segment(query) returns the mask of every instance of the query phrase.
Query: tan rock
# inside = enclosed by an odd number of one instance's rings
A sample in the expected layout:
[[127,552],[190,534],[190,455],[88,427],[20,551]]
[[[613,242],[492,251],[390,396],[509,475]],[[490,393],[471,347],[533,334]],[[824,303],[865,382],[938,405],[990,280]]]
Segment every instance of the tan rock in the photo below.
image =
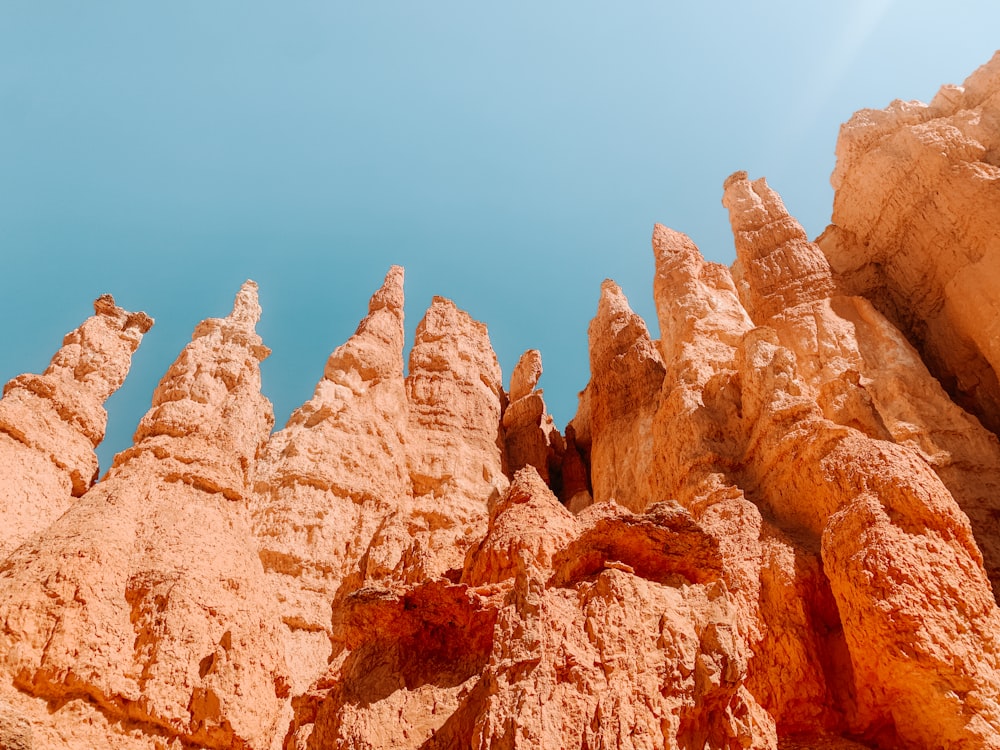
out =
[[273,424],[270,404],[260,393],[259,361],[268,353],[253,329],[260,312],[252,281],[242,287],[230,317],[204,321],[155,391],[153,407],[139,425],[134,447],[118,455],[109,474],[44,533],[18,549],[0,567],[0,666],[22,692],[57,704],[84,701],[127,735],[135,730],[213,748],[268,748],[274,736],[287,687],[273,597],[258,560],[247,520],[248,469]]
[[804,233],[763,179],[750,183],[745,173],[736,173],[726,181],[723,202],[729,208],[738,254],[737,264],[753,282],[741,285],[744,302],[757,324],[773,327],[782,345],[795,353],[797,370],[802,375],[808,392],[831,420],[859,429],[874,438],[891,440],[916,452],[932,467],[969,518],[995,591],[1000,593],[1000,442],[974,418],[954,403],[927,369],[908,341],[867,299],[841,294],[818,246],[804,239]]
[[47,527],[96,481],[99,465],[94,450],[103,439],[108,418],[102,403],[122,385],[130,367],[131,357],[154,321],[143,313],[130,313],[117,306],[109,294],[94,301],[95,314],[68,335],[43,374],[22,374],[5,385],[0,405],[0,561],[33,534]]
[[589,459],[594,502],[600,503],[613,498],[626,507],[638,512],[659,499],[650,482],[653,457],[652,422],[664,375],[664,365],[643,320],[633,312],[620,288],[613,281],[607,280],[602,284],[597,314],[588,328],[591,378],[586,390],[587,415],[573,422],[577,437],[581,436],[580,424],[585,422],[589,446]]
[[832,225],[818,241],[834,269],[843,275],[850,291],[868,297],[916,345],[928,367],[954,397],[995,432],[1000,430],[1000,301],[995,292],[1000,279],[1000,246],[997,242],[1000,208],[995,198],[1000,172],[995,155],[1000,142],[995,122],[1000,112],[1000,56],[996,56],[959,86],[944,86],[930,104],[895,101],[884,110],[861,110],[842,126],[837,146],[837,164],[831,180],[835,190]]
[[352,337],[333,352],[312,398],[292,414],[286,427],[271,438],[256,468],[256,498],[253,508],[253,522],[261,560],[278,596],[285,631],[286,657],[293,674],[293,690],[298,694],[325,671],[330,652],[331,605],[346,578],[358,578],[358,565],[385,519],[411,502],[405,447],[408,415],[403,373],[403,269],[395,265],[370,301],[368,313]]

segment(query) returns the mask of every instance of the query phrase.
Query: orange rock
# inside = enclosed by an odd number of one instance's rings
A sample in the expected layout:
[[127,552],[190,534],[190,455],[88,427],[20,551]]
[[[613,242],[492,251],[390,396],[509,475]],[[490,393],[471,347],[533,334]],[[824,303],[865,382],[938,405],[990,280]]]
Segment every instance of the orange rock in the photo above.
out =
[[753,326],[738,298],[729,269],[705,261],[689,237],[658,225],[652,234],[656,268],[654,292],[661,334],[660,347],[667,369],[665,387],[654,420],[654,473],[661,495],[677,498],[719,542],[724,578],[735,604],[734,626],[750,656],[746,686],[761,706],[766,706],[769,718],[760,720],[762,738],[772,744],[775,731],[813,731],[838,725],[821,657],[832,649],[813,624],[824,621],[822,603],[832,600],[821,576],[817,545],[805,549],[774,525],[772,514],[761,515],[756,496],[744,494],[740,470],[749,437],[741,423],[741,398],[736,354],[742,338]]
[[916,451],[935,471],[970,520],[996,594],[1000,595],[1000,442],[975,419],[952,401],[901,333],[866,298],[841,294],[819,246],[807,241],[797,222],[789,216],[778,196],[762,179],[751,183],[745,173],[736,173],[726,181],[723,203],[729,208],[738,254],[737,263],[754,282],[742,284],[743,300],[757,324],[773,327],[781,344],[795,353],[797,369],[811,398],[815,399],[827,417],[843,425],[857,428],[872,438],[890,440]]
[[143,313],[130,313],[116,306],[111,295],[103,295],[94,302],[95,315],[68,334],[43,375],[23,374],[6,384],[0,404],[0,549],[0,561],[18,545],[53,522],[70,506],[74,498],[83,495],[97,479],[98,463],[94,448],[103,440],[107,419],[102,403],[122,385],[130,367],[131,357],[154,321]]
[[[331,355],[314,393],[273,436],[271,406],[260,393],[259,363],[268,353],[254,329],[260,312],[253,283],[244,284],[229,317],[204,321],[164,378],[129,447],[95,487],[93,448],[104,431],[102,402],[120,383],[149,318],[125,313],[104,297],[43,375],[15,378],[0,403],[0,465],[5,491],[0,558],[0,748],[163,750],[168,747],[282,750],[336,748],[615,748],[1000,750],[1000,614],[990,580],[1000,581],[1000,443],[956,398],[992,425],[996,303],[990,187],[1000,56],[958,88],[944,89],[931,105],[903,104],[858,115],[842,132],[834,227],[813,244],[767,183],[736,172],[723,186],[739,258],[732,269],[706,261],[688,237],[659,225],[653,231],[654,297],[661,338],[655,341],[614,282],[605,281],[589,335],[591,376],[563,442],[538,389],[542,354],[529,349],[511,375],[509,398],[485,326],[438,297],[419,325],[404,377],[403,269],[392,267],[354,335]],[[947,390],[931,375],[955,371]]]
[[588,328],[591,379],[581,400],[587,403],[572,423],[579,439],[583,429],[588,449],[594,502],[600,503],[613,498],[624,506],[640,512],[648,505],[659,500],[650,483],[652,459],[652,421],[664,376],[664,365],[643,320],[632,311],[621,289],[612,281],[606,280],[602,285],[597,314]]
[[895,101],[884,110],[862,110],[841,128],[837,146],[837,164],[831,179],[835,191],[832,224],[818,242],[852,293],[866,296],[913,341],[929,368],[961,405],[973,412],[994,432],[1000,430],[1000,301],[995,292],[1000,279],[1000,253],[996,240],[1000,217],[994,190],[1000,175],[995,156],[1000,139],[993,123],[1000,112],[1000,55],[996,55],[959,86],[944,86],[930,104]]
[[856,705],[842,705],[852,731],[884,744],[920,747],[993,747],[1000,743],[1000,714],[997,710],[1000,618],[968,521],[933,471],[912,451],[828,422],[804,394],[792,354],[779,345],[773,329],[758,328],[746,335],[739,352],[744,420],[753,426],[745,489],[762,498],[764,508],[789,531],[806,540],[821,538],[823,571],[830,582],[848,648]]
[[512,374],[509,401],[503,413],[503,423],[507,469],[509,475],[528,465],[533,466],[539,474],[558,494],[562,485],[562,467],[565,442],[547,411],[540,389],[535,389],[542,370],[541,353],[537,350],[529,350],[522,355]]
[[325,670],[330,651],[331,604],[346,578],[357,577],[357,567],[385,519],[410,503],[410,481],[406,461],[407,405],[403,373],[403,269],[397,266],[389,270],[383,285],[371,299],[368,313],[353,336],[331,354],[313,397],[292,414],[285,428],[272,436],[256,466],[256,497],[252,515],[261,561],[278,595],[285,634],[286,654],[293,676],[293,689],[300,693]]
[[765,747],[755,739],[755,715],[741,682],[747,662],[731,627],[731,605],[721,582],[718,546],[678,505],[658,504],[639,517],[611,502],[593,506],[574,520],[530,467],[519,471],[504,498],[493,506],[486,538],[470,555],[460,583],[418,583],[403,593],[366,588],[352,594],[335,616],[337,654],[327,676],[300,709],[300,716],[316,724],[308,741],[324,747],[601,747]]
[[41,535],[18,549],[0,567],[0,668],[23,692],[55,704],[84,700],[112,723],[210,748],[268,747],[276,732],[287,687],[274,598],[258,560],[247,520],[248,469],[273,424],[270,404],[260,393],[259,361],[269,353],[253,330],[260,311],[252,281],[242,287],[230,317],[204,321],[155,391],[153,407],[139,425],[135,446],[117,456],[109,474]]

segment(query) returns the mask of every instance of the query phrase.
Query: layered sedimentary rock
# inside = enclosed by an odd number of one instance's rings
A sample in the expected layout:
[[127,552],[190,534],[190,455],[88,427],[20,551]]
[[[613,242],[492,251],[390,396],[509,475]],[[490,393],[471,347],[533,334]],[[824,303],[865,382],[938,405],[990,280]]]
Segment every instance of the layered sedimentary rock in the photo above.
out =
[[[148,739],[147,747],[177,739],[206,748],[268,747],[276,733],[288,684],[277,626],[276,601],[259,562],[248,522],[249,470],[273,423],[270,404],[260,393],[259,363],[268,353],[253,329],[260,312],[254,284],[242,287],[230,317],[203,321],[155,391],[152,408],[140,422],[133,447],[118,455],[107,477],[87,493],[43,533],[19,548],[0,565],[0,660],[8,685],[45,702],[57,719],[44,722],[45,706],[23,700],[15,704],[36,728],[36,746],[59,747],[68,733],[70,747],[114,744],[105,734],[135,734]],[[100,716],[80,717],[81,701]],[[73,703],[63,718],[57,708]]]
[[723,200],[730,212],[737,252],[736,267],[742,301],[755,323],[773,328],[781,344],[796,354],[797,368],[808,394],[831,420],[858,429],[873,438],[890,440],[916,451],[934,469],[970,520],[996,593],[1000,595],[1000,441],[975,418],[954,403],[896,327],[865,298],[843,292],[819,246],[809,241],[799,223],[789,215],[778,195],[762,179],[751,182],[745,173],[736,173],[726,181]]
[[996,60],[928,105],[894,103],[886,112],[861,112],[842,131],[833,227],[813,243],[767,183],[737,172],[722,186],[738,256],[732,268],[708,262],[685,234],[657,225],[652,236],[658,340],[611,280],[602,284],[589,334],[590,379],[563,437],[547,413],[540,388],[541,352],[528,350],[513,370],[508,394],[486,328],[445,298],[435,297],[419,326],[404,369],[403,271],[391,267],[354,335],[332,353],[311,398],[273,436],[270,404],[260,393],[259,362],[269,353],[256,333],[256,286],[248,281],[227,318],[205,320],[159,385],[134,441],[95,486],[93,448],[103,433],[102,401],[119,385],[149,319],[99,298],[95,316],[69,338],[45,374],[12,380],[0,405],[1,530],[0,563],[0,748],[319,750],[323,748],[706,748],[731,750],[1000,749],[1000,446],[995,435],[998,218],[990,200],[1000,63]]
[[68,508],[74,499],[84,494],[97,479],[98,463],[94,450],[103,438],[108,417],[102,403],[124,383],[134,353],[154,321],[143,313],[130,313],[117,306],[109,294],[94,301],[95,314],[64,338],[63,344],[42,375],[22,374],[5,385],[0,403],[0,560],[33,534],[47,527]]
[[818,242],[851,291],[869,298],[916,346],[931,371],[962,406],[974,413],[994,432],[1000,430],[1000,299],[995,292],[1000,281],[1000,254],[995,237],[1000,214],[997,192],[1000,181],[1000,128],[1000,54],[958,86],[944,86],[930,104],[896,101],[884,110],[861,110],[842,126],[837,145],[837,164],[831,180],[835,190],[832,224]]
[[409,414],[407,433],[407,460],[414,505],[390,518],[369,552],[369,575],[387,580],[412,582],[460,574],[466,550],[478,540],[486,525],[488,503],[495,501],[508,485],[505,469],[502,412],[507,403],[500,368],[485,326],[444,298],[436,297],[418,325],[410,354],[406,386]]
[[330,652],[331,604],[345,579],[358,577],[357,566],[386,518],[410,505],[411,490],[406,458],[408,411],[403,371],[403,269],[394,266],[370,302],[368,313],[353,336],[331,354],[312,398],[292,414],[285,428],[271,437],[254,472],[258,491],[253,506],[253,522],[261,560],[279,598],[288,659],[298,690],[303,690],[324,671]]

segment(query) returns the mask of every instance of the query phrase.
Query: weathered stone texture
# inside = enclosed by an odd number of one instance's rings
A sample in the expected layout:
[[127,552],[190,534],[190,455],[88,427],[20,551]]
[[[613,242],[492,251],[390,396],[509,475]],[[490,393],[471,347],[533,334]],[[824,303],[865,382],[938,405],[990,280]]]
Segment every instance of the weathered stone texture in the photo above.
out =
[[0,560],[32,535],[48,526],[70,506],[74,498],[83,495],[97,479],[98,463],[94,450],[104,437],[107,416],[102,403],[124,383],[134,353],[154,321],[143,313],[130,313],[117,306],[109,294],[94,301],[95,314],[68,335],[43,374],[22,374],[5,385],[0,403]]
[[808,750],[1000,750],[1000,485],[998,350],[1000,323],[995,159],[1000,56],[959,87],[946,87],[930,105],[898,103],[856,115],[841,133],[833,225],[813,243],[766,182],[737,171],[722,186],[738,256],[732,268],[706,261],[689,237],[658,224],[652,233],[657,340],[614,282],[604,281],[588,333],[590,377],[563,437],[544,407],[541,352],[528,349],[512,372],[508,395],[485,325],[436,296],[419,325],[404,369],[403,270],[391,267],[355,333],[331,354],[311,398],[274,435],[270,403],[261,395],[259,362],[270,353],[254,330],[260,311],[253,282],[243,285],[230,316],[204,321],[161,382],[130,446],[96,485],[93,449],[104,433],[103,401],[121,382],[149,319],[99,298],[95,316],[69,336],[47,371],[8,383],[0,412],[0,749],[253,750],[524,748]]

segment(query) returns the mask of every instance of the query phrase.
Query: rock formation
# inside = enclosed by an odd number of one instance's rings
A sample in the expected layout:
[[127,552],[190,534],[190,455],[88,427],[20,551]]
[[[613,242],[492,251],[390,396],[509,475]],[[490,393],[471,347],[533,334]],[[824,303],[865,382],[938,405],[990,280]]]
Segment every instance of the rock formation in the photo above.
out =
[[352,574],[386,519],[411,504],[410,480],[406,460],[408,412],[403,371],[403,269],[394,266],[371,301],[368,314],[352,338],[331,355],[313,397],[292,414],[286,427],[271,437],[256,467],[253,521],[260,558],[279,599],[288,660],[296,687],[303,690],[324,671],[330,652],[331,603],[343,583]]
[[[140,422],[133,447],[119,454],[107,476],[42,533],[21,546],[0,565],[0,661],[8,686],[21,691],[11,700],[34,729],[37,747],[60,747],[69,724],[70,745],[97,747],[118,742],[105,734],[140,735],[150,747],[173,738],[205,748],[267,747],[276,734],[289,684],[278,634],[275,598],[261,568],[248,522],[249,471],[273,423],[270,404],[260,393],[259,362],[269,353],[253,330],[260,312],[255,285],[248,281],[238,295],[230,317],[203,321],[155,391],[152,408]],[[67,704],[75,704],[64,720],[60,715]],[[56,721],[38,719],[53,710]]]
[[1000,277],[1000,258],[995,237],[1000,215],[996,194],[1000,171],[1000,132],[995,125],[1000,114],[1000,59],[996,56],[959,86],[944,86],[930,104],[896,101],[884,110],[861,110],[842,126],[837,145],[837,164],[831,180],[836,191],[831,225],[818,242],[850,291],[866,297],[902,331],[921,354],[928,367],[960,405],[979,417],[994,433],[1000,429],[1000,343],[1000,300],[995,293]]
[[652,235],[658,340],[612,280],[603,283],[589,332],[590,378],[564,436],[549,417],[540,388],[541,352],[529,349],[516,364],[507,394],[485,325],[437,296],[420,323],[404,369],[403,270],[391,267],[354,335],[331,354],[315,391],[278,433],[260,386],[259,362],[269,353],[254,330],[260,311],[252,281],[242,287],[229,317],[204,321],[163,379],[133,441],[96,485],[93,448],[104,434],[103,400],[120,384],[150,318],[124,312],[105,296],[41,376],[21,376],[6,386],[0,413],[0,748],[319,750],[323,748],[708,748],[723,750],[1000,748],[1000,387],[998,381],[1000,217],[993,205],[1000,71],[998,56],[960,87],[945,87],[930,105],[894,103],[884,112],[860,112],[841,131],[832,227],[813,243],[766,182],[737,171],[722,186],[738,257],[731,268],[706,261],[688,236],[657,224]]
[[48,526],[97,480],[98,464],[94,450],[103,438],[108,417],[102,403],[122,385],[130,367],[131,357],[154,321],[143,313],[130,313],[117,306],[109,294],[94,301],[95,314],[68,335],[43,375],[23,374],[6,384],[0,404],[0,560],[32,535]]

